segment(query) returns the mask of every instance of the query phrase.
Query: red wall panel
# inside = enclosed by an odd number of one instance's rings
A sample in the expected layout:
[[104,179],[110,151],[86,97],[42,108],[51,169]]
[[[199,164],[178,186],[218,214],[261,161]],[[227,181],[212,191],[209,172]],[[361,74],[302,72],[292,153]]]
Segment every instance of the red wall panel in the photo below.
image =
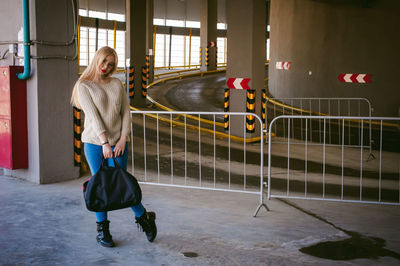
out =
[[4,168],[13,169],[28,168],[28,150],[27,127],[27,110],[26,87],[26,81],[18,79],[17,74],[23,72],[23,67],[15,66],[10,66],[6,67],[0,67],[0,167]]

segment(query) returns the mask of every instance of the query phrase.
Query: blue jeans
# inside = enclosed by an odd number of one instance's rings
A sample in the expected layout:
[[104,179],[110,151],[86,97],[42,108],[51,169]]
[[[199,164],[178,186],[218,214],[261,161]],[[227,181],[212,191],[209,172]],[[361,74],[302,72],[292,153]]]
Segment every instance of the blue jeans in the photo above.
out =
[[[88,143],[84,143],[84,150],[85,156],[89,166],[92,176],[95,175],[100,168],[102,160],[103,154],[102,150],[102,146],[97,145]],[[123,155],[116,157],[116,159],[121,168],[125,170],[127,169],[128,153],[128,144],[127,142]],[[142,204],[140,202],[139,204],[131,207],[131,208],[134,213],[136,217],[142,216],[145,210]],[[107,220],[107,212],[95,212],[96,216],[97,222],[102,222]],[[107,163],[110,167],[114,167],[113,159],[108,159]],[[112,146],[113,151],[115,146]]]

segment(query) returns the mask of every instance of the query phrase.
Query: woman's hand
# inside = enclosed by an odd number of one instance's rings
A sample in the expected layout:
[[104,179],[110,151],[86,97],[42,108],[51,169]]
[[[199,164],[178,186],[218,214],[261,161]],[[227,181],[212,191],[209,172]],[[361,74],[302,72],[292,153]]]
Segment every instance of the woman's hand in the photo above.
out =
[[124,152],[126,145],[126,136],[121,136],[121,137],[118,141],[114,148],[114,157],[118,157],[124,154]]
[[102,145],[102,149],[104,158],[112,158],[113,156],[113,152],[111,147],[109,143]]

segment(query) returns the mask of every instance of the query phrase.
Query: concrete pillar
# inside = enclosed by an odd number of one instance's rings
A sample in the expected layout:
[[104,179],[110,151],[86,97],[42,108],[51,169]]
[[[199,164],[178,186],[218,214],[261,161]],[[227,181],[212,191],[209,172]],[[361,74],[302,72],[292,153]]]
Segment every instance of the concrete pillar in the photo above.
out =
[[140,0],[126,0],[126,52],[127,64],[134,67],[134,99],[130,101],[132,105],[136,107],[145,107],[146,101],[145,97],[142,96],[142,67],[146,66],[145,62],[146,50],[146,1]]
[[[256,91],[256,105],[255,110],[257,115],[261,116],[261,91],[264,85],[265,67],[265,42],[266,20],[266,5],[265,0],[251,0],[247,1],[235,0],[226,1],[227,19],[227,63],[226,78],[250,78],[249,87]],[[242,90],[230,89],[230,112],[246,112],[246,91]],[[231,116],[230,121],[231,133],[237,136],[243,136],[243,117]],[[260,125],[256,121],[255,133],[251,137],[259,135]]]
[[153,24],[154,4],[154,0],[147,0],[146,3],[146,9],[147,13],[146,22],[146,30],[147,34],[146,43],[146,54],[149,58],[149,67],[148,82],[149,84],[153,82],[154,80],[154,47],[153,30],[154,32]]
[[[75,46],[51,46],[40,44],[33,44],[30,49],[32,55],[42,57],[38,59],[31,59],[31,76],[27,81],[28,138],[29,169],[5,170],[5,174],[42,184],[51,183],[77,178],[79,174],[79,168],[74,166],[73,119],[73,111],[70,101],[73,86],[78,77],[78,60],[65,60],[64,56],[73,57],[75,53]],[[30,39],[57,42],[69,42],[73,35],[73,11],[70,0],[59,0],[56,5],[53,0],[29,0],[30,16]],[[14,5],[5,5],[10,8],[7,12],[6,20],[10,20],[22,27],[20,15],[14,17],[12,14],[22,14],[22,9],[19,3],[12,1]],[[17,32],[13,32],[13,40],[17,39]],[[0,22],[5,17],[0,16]]]
[[[216,46],[212,47],[209,47],[210,42],[214,42],[216,45],[217,37],[217,0],[201,0],[201,4],[200,21],[201,25],[200,30],[200,46],[202,50],[201,53],[201,64],[200,71],[216,70]],[[208,49],[208,66],[206,60],[206,49]]]

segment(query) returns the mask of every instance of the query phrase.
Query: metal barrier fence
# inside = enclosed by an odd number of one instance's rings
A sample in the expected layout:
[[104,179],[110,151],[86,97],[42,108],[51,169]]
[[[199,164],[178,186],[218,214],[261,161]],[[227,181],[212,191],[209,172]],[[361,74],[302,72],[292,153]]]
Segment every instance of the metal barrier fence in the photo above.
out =
[[[267,98],[266,101],[266,121],[270,122],[276,117],[282,115],[318,116],[356,116],[371,117],[373,109],[369,100],[365,98]],[[309,131],[309,136],[315,141],[322,142],[322,120],[310,120],[309,127],[313,129]],[[340,128],[336,127],[331,127],[331,124],[328,125],[329,137],[326,144],[341,145],[342,141],[336,137],[336,141],[331,137],[334,135],[340,135]],[[286,134],[286,124],[284,123],[280,125],[276,122],[273,128],[271,128],[273,134]],[[300,122],[300,134],[290,133],[290,137],[304,141],[304,130],[305,125]],[[350,134],[348,134],[348,138],[344,144],[349,146],[353,145],[358,146],[360,145],[360,135],[357,142],[351,141]],[[346,130],[349,132],[355,131],[351,127],[356,127],[358,131],[360,124],[356,125],[348,120]],[[371,127],[369,127],[369,135],[364,136],[364,140],[368,140],[369,142],[366,146],[371,148]],[[291,130],[294,130],[293,125]]]
[[[246,136],[246,117],[249,113],[228,113],[230,117],[235,116],[243,117],[243,138],[241,142],[231,141],[230,128],[228,132],[228,138],[223,140],[216,130],[215,125],[216,118],[223,117],[226,113],[222,112],[136,111],[131,111],[132,121],[131,146],[131,172],[142,183],[164,186],[247,193],[259,195],[260,203],[256,212],[263,206],[268,210],[264,202],[263,184],[264,170],[264,144],[261,119],[256,115],[252,114],[256,119],[260,130],[261,142],[248,144]],[[214,122],[212,125],[202,122],[205,117]],[[193,120],[188,117],[198,116],[198,120]]]
[[371,116],[373,111],[370,101],[365,98],[268,98],[267,101],[275,106],[273,108],[275,113],[281,109],[282,115],[292,115],[296,115],[296,113],[310,115],[346,116]]
[[[400,118],[369,117],[318,116],[310,117],[285,115],[274,118],[269,125],[270,132],[278,121],[287,125],[287,132],[286,137],[279,136],[281,143],[273,142],[270,134],[268,141],[268,198],[285,198],[323,200],[335,201],[400,205],[400,130],[392,126],[390,122],[400,123]],[[345,126],[348,122],[353,123],[360,123],[359,130],[360,141],[358,146],[346,146],[345,141],[347,134],[352,133],[345,130]],[[303,142],[289,138],[292,125],[301,120],[305,125],[305,137]],[[308,125],[313,120],[322,120],[322,142],[316,142],[311,137]],[[333,124],[340,129],[340,146],[327,145],[329,131],[327,130],[328,124]],[[373,141],[372,150],[366,149],[364,138],[370,134]],[[371,151],[375,154],[376,160],[365,160]]]

